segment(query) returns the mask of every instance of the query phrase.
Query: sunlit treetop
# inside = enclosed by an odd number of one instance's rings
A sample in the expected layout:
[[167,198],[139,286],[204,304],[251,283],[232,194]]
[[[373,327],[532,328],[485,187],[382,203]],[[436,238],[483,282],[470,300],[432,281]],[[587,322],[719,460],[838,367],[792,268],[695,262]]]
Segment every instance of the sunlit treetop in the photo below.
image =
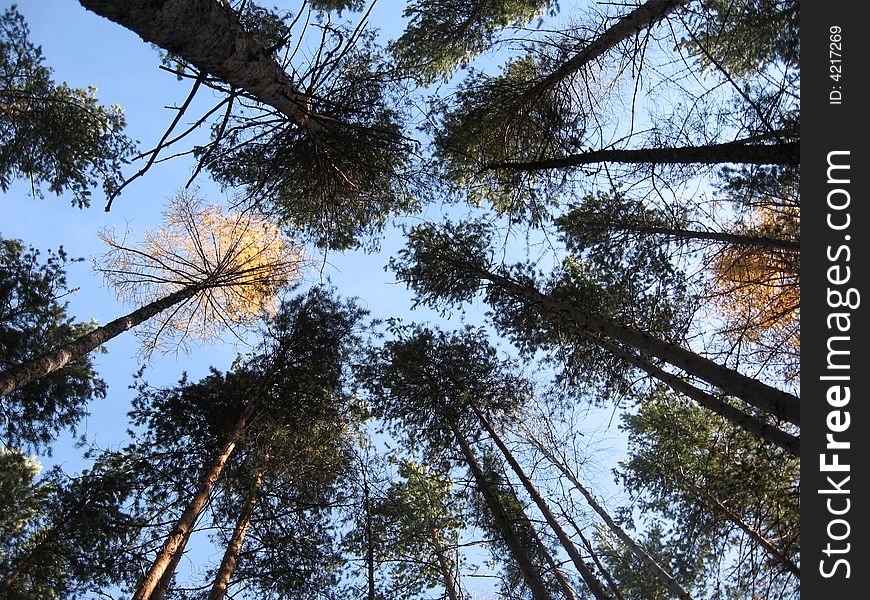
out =
[[264,315],[273,315],[277,311],[280,293],[292,287],[300,278],[306,262],[301,249],[270,219],[255,212],[225,213],[220,206],[206,205],[201,198],[181,191],[169,204],[161,228],[144,233],[143,242],[134,248],[112,230],[104,231],[99,236],[110,248],[95,264],[122,301],[143,305],[183,290],[191,290],[192,296],[142,326],[138,331],[146,353],[167,342],[182,345],[189,336],[202,341],[217,338],[226,328],[251,327]]

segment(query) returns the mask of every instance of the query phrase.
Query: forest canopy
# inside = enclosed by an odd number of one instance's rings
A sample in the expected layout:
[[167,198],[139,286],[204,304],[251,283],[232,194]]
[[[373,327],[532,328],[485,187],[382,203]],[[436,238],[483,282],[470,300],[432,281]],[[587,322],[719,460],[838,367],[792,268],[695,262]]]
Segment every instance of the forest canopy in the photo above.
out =
[[[112,72],[79,64],[94,86],[68,86],[64,63],[27,23],[49,9],[11,6],[0,15],[0,187],[10,205],[32,201],[85,226],[42,249],[22,230],[0,232],[0,599],[43,600],[72,598],[454,600],[798,599],[800,595],[800,120],[799,3],[795,0],[638,0],[624,4],[530,0],[282,1],[276,6],[244,0],[66,0],[87,29],[126,36],[116,49],[95,34],[90,46],[101,55],[142,52],[148,66],[123,83],[138,97],[129,114],[96,84]],[[91,274],[77,256],[80,235],[95,239]],[[103,316],[93,319],[78,294],[88,294]],[[109,404],[114,412],[95,432],[88,429]]]

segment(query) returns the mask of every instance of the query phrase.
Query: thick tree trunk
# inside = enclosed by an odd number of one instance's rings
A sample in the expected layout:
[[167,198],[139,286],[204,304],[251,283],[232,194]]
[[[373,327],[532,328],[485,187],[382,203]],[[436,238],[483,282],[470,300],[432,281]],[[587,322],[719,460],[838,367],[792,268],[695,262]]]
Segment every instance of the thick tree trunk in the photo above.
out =
[[173,293],[140,308],[68,343],[47,354],[12,368],[0,375],[0,396],[9,394],[34,380],[61,369],[71,361],[84,356],[111,339],[151,318],[169,307],[189,299],[203,288],[197,286],[191,286]]
[[448,424],[453,433],[455,438],[492,515],[496,526],[501,533],[513,556],[516,561],[525,582],[531,591],[534,600],[549,600],[550,596],[545,587],[539,571],[534,565],[514,532],[504,508],[497,496],[491,488],[481,467],[474,455],[467,440],[454,420],[448,420]]
[[271,106],[301,126],[313,130],[316,124],[309,121],[309,98],[300,91],[277,61],[242,28],[234,11],[224,4],[215,0],[80,0],[82,6],[138,34],[141,38],[177,55],[194,66],[235,87],[242,89],[263,103]]
[[484,166],[483,171],[497,170],[536,171],[564,169],[599,163],[660,164],[719,164],[800,165],[800,147],[798,141],[774,144],[751,144],[736,142],[689,147],[595,150],[561,157],[528,161],[516,161],[493,163]]
[[605,591],[604,587],[585,562],[577,549],[554,515],[545,501],[502,440],[476,405],[471,401],[471,407],[481,424],[499,449],[511,467],[557,537],[594,597],[598,600],[611,600],[611,595]]
[[557,85],[629,37],[653,25],[664,18],[675,9],[687,3],[689,0],[650,0],[645,3],[618,20],[615,24],[607,29],[598,37],[593,40],[574,56],[531,88],[527,94],[530,97],[535,97]]
[[635,355],[614,344],[599,339],[589,338],[611,353],[632,365],[643,370],[651,376],[698,403],[701,406],[719,415],[734,425],[766,441],[774,444],[795,456],[800,456],[800,438],[765,422],[733,406],[721,398],[712,395],[692,385],[683,379],[664,370],[649,361]]
[[[742,374],[735,370],[718,364],[694,352],[635,329],[621,325],[562,302],[544,294],[532,287],[522,285],[507,277],[501,276],[484,269],[473,268],[469,271],[521,301],[538,308],[543,316],[579,329],[593,339],[603,336],[637,351],[660,359],[688,373],[721,389],[727,394],[741,399],[753,406],[771,415],[799,426],[800,422],[800,398]],[[458,265],[467,269],[466,265]]]
[[661,566],[647,551],[622,529],[619,525],[597,501],[591,493],[583,486],[573,472],[548,449],[536,439],[532,439],[533,444],[538,448],[551,464],[555,466],[583,496],[587,502],[617,536],[632,552],[667,588],[673,596],[686,600],[691,600],[691,596],[687,592],[672,575]]
[[265,467],[261,467],[258,471],[248,496],[238,518],[234,529],[215,577],[209,596],[209,600],[225,600],[230,580],[239,558],[244,540],[251,522],[253,513],[259,498],[260,491],[265,475]]
[[[255,403],[251,403],[245,409],[228,435],[225,445],[213,461],[209,469],[203,476],[194,495],[186,508],[177,521],[137,591],[131,600],[158,600],[165,591],[165,586],[160,586],[161,580],[170,581],[165,577],[171,578],[174,566],[177,564],[197,520],[200,515],[213,488],[223,471],[255,409]],[[163,591],[156,598],[153,593],[159,586]]]

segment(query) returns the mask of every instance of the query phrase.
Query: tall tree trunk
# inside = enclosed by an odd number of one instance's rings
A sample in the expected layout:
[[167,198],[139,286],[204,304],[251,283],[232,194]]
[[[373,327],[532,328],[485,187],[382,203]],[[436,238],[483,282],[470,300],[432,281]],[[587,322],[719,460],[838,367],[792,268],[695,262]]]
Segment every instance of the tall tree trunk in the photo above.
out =
[[611,591],[617,600],[625,600],[625,599],[611,573],[603,563],[590,542],[583,534],[581,530],[571,518],[567,519],[574,529],[591,558],[604,578],[608,582]]
[[532,442],[551,464],[555,466],[583,496],[587,502],[617,536],[632,552],[667,588],[673,596],[686,600],[691,600],[691,596],[668,571],[657,562],[646,550],[624,531],[586,488],[580,482],[573,472],[537,439],[531,438]]
[[461,600],[457,590],[450,564],[446,556],[438,534],[434,528],[430,528],[430,535],[432,540],[433,546],[439,565],[446,594],[450,600]]
[[299,125],[314,132],[318,125],[310,120],[309,105],[310,99],[302,93],[275,59],[243,29],[235,13],[229,6],[215,0],[164,0],[158,3],[151,0],[80,0],[82,6],[136,33],[143,39],[179,56],[196,67],[235,87],[245,91],[265,104],[270,105]]
[[209,596],[209,600],[224,600],[229,585],[230,579],[238,561],[246,534],[249,527],[254,510],[258,501],[266,470],[265,465],[259,468],[244,505],[238,517],[232,536],[229,541],[216,575]]
[[34,380],[61,369],[71,361],[84,356],[106,342],[174,305],[187,300],[203,289],[201,286],[189,286],[139,308],[124,316],[114,320],[42,356],[11,368],[0,374],[0,396],[9,394]]
[[164,577],[171,577],[197,520],[200,515],[213,488],[223,471],[254,411],[256,404],[252,402],[245,409],[228,435],[224,446],[200,481],[197,490],[184,511],[177,521],[137,591],[131,600],[158,600],[165,591],[166,586],[160,586],[162,590],[157,598],[153,595]]
[[766,441],[774,444],[793,455],[800,456],[800,438],[765,422],[735,407],[721,398],[712,395],[692,385],[683,379],[662,369],[651,362],[623,349],[617,345],[598,339],[590,338],[604,349],[634,366],[641,369],[653,377],[696,402],[701,406],[719,415],[734,425]]
[[588,334],[593,339],[603,336],[637,351],[660,359],[686,372],[723,390],[726,394],[740,398],[760,410],[799,426],[800,422],[800,398],[719,364],[696,353],[638,330],[611,321],[555,299],[542,293],[532,286],[524,286],[509,278],[484,269],[458,264],[464,269],[528,305],[537,307],[541,315]]
[[535,529],[530,525],[529,530],[532,537],[539,548],[541,554],[557,581],[566,600],[576,600],[576,594],[549,550],[547,548]]
[[447,419],[448,424],[470,469],[480,491],[483,495],[494,521],[518,566],[525,582],[531,591],[534,600],[549,600],[550,596],[545,587],[539,571],[534,565],[514,532],[509,519],[501,502],[491,487],[480,465],[477,461],[466,438],[454,420]]
[[511,467],[555,534],[595,598],[599,600],[611,600],[611,596],[605,591],[604,587],[585,562],[577,549],[542,497],[508,448],[494,430],[487,419],[474,402],[470,402],[471,407],[481,424],[504,456]]
[[800,577],[800,569],[793,561],[759,530],[753,527],[727,506],[718,498],[714,496],[700,486],[691,481],[680,468],[680,478],[710,507],[724,516],[743,531],[756,543],[787,570]]
[[481,171],[499,170],[534,171],[565,169],[596,163],[663,164],[723,164],[728,163],[766,165],[800,165],[800,147],[798,141],[772,144],[749,144],[741,142],[732,142],[699,146],[653,148],[596,150],[555,158],[550,158],[528,161],[512,161],[487,164]]
[[627,38],[653,25],[665,17],[676,8],[686,4],[689,0],[649,0],[620,19],[553,72],[532,86],[525,96],[529,98],[534,98],[568,78]]
[[376,600],[375,575],[375,565],[372,514],[370,495],[370,488],[368,482],[368,477],[366,467],[361,460],[361,465],[363,476],[363,489],[364,497],[363,501],[365,516],[366,558],[367,576],[367,596],[368,600]]

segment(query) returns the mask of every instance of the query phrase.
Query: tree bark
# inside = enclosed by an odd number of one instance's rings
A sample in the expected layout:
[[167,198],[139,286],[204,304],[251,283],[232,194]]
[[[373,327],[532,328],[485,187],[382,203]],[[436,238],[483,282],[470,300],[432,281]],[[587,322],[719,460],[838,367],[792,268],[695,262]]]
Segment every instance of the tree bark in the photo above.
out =
[[566,599],[567,600],[577,600],[575,592],[559,567],[551,553],[544,544],[534,527],[530,527],[530,532],[542,555],[547,564],[557,581]]
[[730,509],[720,500],[690,480],[680,469],[680,478],[699,496],[707,502],[709,506],[735,524],[768,553],[787,570],[800,577],[800,568],[758,530],[747,523],[736,513]]
[[683,379],[666,371],[655,365],[650,361],[637,356],[614,344],[601,340],[592,339],[603,348],[632,365],[643,370],[651,376],[698,403],[701,406],[719,415],[734,425],[766,441],[774,444],[795,456],[800,456],[800,438],[765,422],[735,407],[727,402],[692,385]]
[[[223,471],[255,409],[256,403],[249,403],[228,435],[227,440],[220,453],[216,456],[207,472],[203,476],[194,495],[184,511],[177,521],[141,584],[131,600],[157,600],[165,593],[166,585],[160,585],[162,580],[168,583],[178,562],[197,520],[200,515],[213,488]],[[162,590],[156,597],[154,593],[159,586]]]
[[533,98],[557,85],[562,81],[576,73],[582,68],[605,53],[627,38],[653,25],[664,18],[675,9],[687,3],[689,0],[650,0],[645,3],[618,20],[615,24],[607,29],[598,37],[593,40],[573,57],[564,63],[552,73],[538,82],[527,92],[527,96]]
[[739,142],[684,147],[595,150],[561,157],[527,161],[510,161],[487,164],[481,171],[502,170],[525,171],[538,171],[564,169],[599,163],[660,164],[719,164],[800,165],[800,146],[798,141],[773,144],[750,144]]
[[[470,401],[470,406],[481,424],[499,449],[511,467],[557,537],[589,589],[597,600],[611,600],[611,595],[605,591],[604,587],[585,562],[577,549],[554,515],[545,501],[502,440],[496,433],[484,415],[474,403]],[[687,597],[682,600],[689,600]]]
[[539,571],[534,565],[512,529],[509,519],[500,501],[490,486],[480,465],[477,461],[467,440],[455,421],[448,418],[447,422],[456,440],[478,486],[489,508],[495,522],[516,561],[525,582],[531,591],[534,600],[549,600],[550,596],[545,587]]
[[441,572],[446,594],[450,600],[461,600],[459,596],[449,562],[446,557],[437,532],[434,528],[430,528],[430,535],[432,539],[433,548],[437,558]]
[[246,534],[251,522],[253,512],[259,499],[260,490],[265,476],[265,467],[261,467],[258,471],[248,496],[237,520],[232,536],[229,541],[225,552],[215,577],[213,585],[209,595],[209,600],[224,600],[232,574],[238,561]]
[[663,568],[647,551],[622,529],[602,506],[598,503],[594,497],[580,482],[573,472],[537,439],[532,439],[533,444],[538,448],[551,464],[559,470],[583,496],[596,513],[600,516],[621,541],[627,545],[632,552],[667,588],[673,596],[686,600],[691,600],[691,596],[668,571]]
[[313,131],[317,124],[310,121],[309,98],[301,92],[277,61],[243,29],[234,11],[220,2],[211,0],[80,0],[82,6],[138,34],[141,38],[177,55],[194,66],[237,88],[244,90],[261,102],[271,106],[299,125]]
[[686,372],[723,390],[726,394],[740,398],[755,407],[775,417],[784,419],[795,425],[800,426],[800,401],[797,397],[719,364],[696,353],[638,330],[617,323],[566,304],[542,293],[533,287],[522,285],[507,277],[499,275],[485,269],[474,268],[468,269],[468,265],[458,265],[524,303],[537,307],[543,316],[551,318],[568,326],[577,328],[594,339],[603,336],[640,352],[660,359]]
[[84,356],[111,339],[151,318],[169,307],[189,299],[201,290],[202,286],[189,286],[137,309],[64,345],[49,353],[0,373],[0,396],[9,394],[33,381],[62,368],[71,361]]

